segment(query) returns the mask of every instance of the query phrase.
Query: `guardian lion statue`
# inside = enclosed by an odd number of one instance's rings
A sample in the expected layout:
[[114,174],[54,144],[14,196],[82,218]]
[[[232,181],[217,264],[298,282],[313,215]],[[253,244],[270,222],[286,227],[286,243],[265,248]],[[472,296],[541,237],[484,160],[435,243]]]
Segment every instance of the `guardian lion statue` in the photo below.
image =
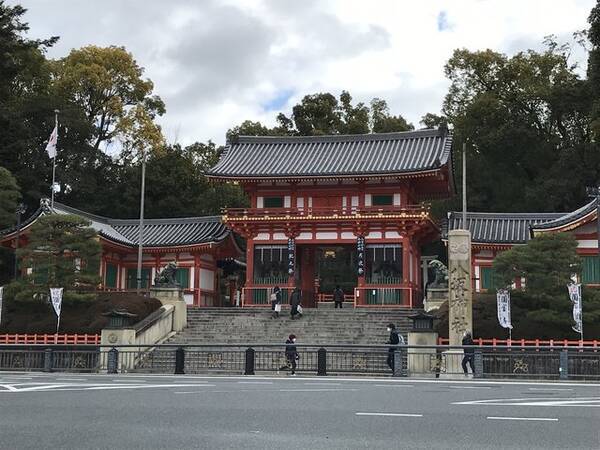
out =
[[435,277],[433,281],[428,287],[435,288],[448,288],[448,269],[441,261],[434,259],[429,262],[428,267],[435,269]]
[[176,281],[175,276],[177,265],[175,262],[169,262],[155,277],[154,281],[154,285],[164,287],[178,287],[179,283]]

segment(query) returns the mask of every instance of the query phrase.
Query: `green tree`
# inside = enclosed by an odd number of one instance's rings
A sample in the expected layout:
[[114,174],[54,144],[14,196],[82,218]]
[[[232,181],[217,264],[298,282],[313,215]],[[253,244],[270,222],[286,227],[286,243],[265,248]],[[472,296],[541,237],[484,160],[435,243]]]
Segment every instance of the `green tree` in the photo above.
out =
[[22,288],[15,297],[19,299],[31,299],[35,293],[47,295],[49,287],[63,287],[65,291],[65,298],[74,299],[88,299],[90,295],[77,293],[87,290],[93,290],[99,282],[99,273],[101,248],[96,231],[89,227],[90,222],[80,216],[52,214],[40,217],[31,228],[27,245],[18,252],[21,267],[32,268],[32,273],[26,276],[21,284]]
[[14,225],[17,205],[21,197],[17,183],[15,179],[7,169],[0,167],[0,230]]
[[574,67],[568,61],[570,47],[558,44],[551,38],[546,40],[547,50],[543,52],[528,51],[519,53],[511,57],[489,50],[472,52],[466,49],[456,50],[444,69],[451,84],[444,102],[443,114],[455,128],[455,142],[468,141],[469,205],[472,210],[523,211],[568,211],[580,206],[585,200],[584,187],[598,179],[600,172],[600,154],[597,143],[591,139],[589,85],[579,77]]
[[591,47],[588,58],[587,74],[589,83],[593,98],[593,105],[591,117],[592,119],[592,127],[595,134],[596,142],[600,141],[600,0],[598,0],[595,6],[591,11],[588,21],[590,25],[588,33],[588,37],[592,47]]
[[[141,131],[153,134],[159,131],[158,127],[149,127],[148,122],[154,120],[157,115],[162,115],[165,111],[164,103],[158,96],[152,95],[153,83],[148,79],[143,79],[143,70],[125,48],[113,46],[103,48],[95,46],[88,46],[74,50],[66,57],[54,62],[53,66],[54,86],[58,93],[83,108],[88,121],[93,128],[92,137],[92,145],[97,150],[103,142],[109,142],[116,138],[137,140]],[[161,143],[161,139],[154,136],[146,136],[147,141]]]
[[391,115],[386,101],[375,97],[371,102],[370,114],[371,128],[372,132],[379,133],[409,131],[414,129],[414,126],[406,121],[401,115],[395,116]]

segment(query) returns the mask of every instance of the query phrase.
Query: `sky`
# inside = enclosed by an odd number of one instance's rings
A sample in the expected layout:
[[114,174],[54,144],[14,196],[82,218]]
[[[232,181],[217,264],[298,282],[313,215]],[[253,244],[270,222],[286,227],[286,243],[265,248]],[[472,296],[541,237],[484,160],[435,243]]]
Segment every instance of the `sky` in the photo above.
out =
[[[587,28],[587,18],[596,0],[242,0],[19,0],[7,4],[21,4],[28,10],[24,20],[30,24],[30,37],[39,38],[59,35],[61,40],[47,53],[50,58],[65,57],[72,49],[91,44],[101,46],[124,46],[145,69],[144,76],[154,81],[155,91],[165,102],[167,111],[159,120],[168,142],[186,145],[197,141],[224,144],[226,130],[248,119],[272,125],[278,112],[291,113],[291,108],[307,94],[330,92],[337,95],[343,90],[348,90],[356,101],[368,102],[375,97],[386,99],[393,114],[401,114],[416,126],[425,112],[439,113],[449,84],[444,75],[444,65],[456,48],[491,49],[511,55],[530,48],[540,50],[545,35],[554,34],[562,41],[570,41],[573,32]],[[572,53],[573,61],[585,67],[585,54],[583,50]]]

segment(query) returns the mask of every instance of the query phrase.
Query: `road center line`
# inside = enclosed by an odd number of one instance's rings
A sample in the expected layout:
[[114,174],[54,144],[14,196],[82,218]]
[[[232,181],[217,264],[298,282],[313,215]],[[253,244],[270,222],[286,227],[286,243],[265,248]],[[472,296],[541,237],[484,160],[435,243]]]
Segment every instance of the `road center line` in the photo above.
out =
[[148,381],[146,380],[127,379],[113,379],[110,381],[122,383],[120,382],[127,383],[145,383]]
[[543,418],[521,417],[511,417],[493,416],[489,416],[485,419],[492,420],[505,420],[526,421],[547,421],[558,422],[558,418]]
[[238,384],[251,384],[268,385],[272,385],[273,383],[274,382],[258,381],[238,381]]
[[326,382],[321,383],[317,382],[313,382],[309,383],[303,383],[304,385],[311,386],[337,386],[342,385],[342,383]]
[[356,412],[358,413],[354,413],[358,416],[374,416],[395,417],[423,417],[423,415],[422,414],[400,413],[381,413],[373,412],[375,413],[363,412]]

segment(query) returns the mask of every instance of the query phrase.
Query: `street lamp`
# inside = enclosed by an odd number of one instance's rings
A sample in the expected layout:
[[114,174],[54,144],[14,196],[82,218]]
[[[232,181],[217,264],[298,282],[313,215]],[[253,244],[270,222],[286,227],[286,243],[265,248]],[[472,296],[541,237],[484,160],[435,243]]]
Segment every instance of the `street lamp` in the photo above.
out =
[[15,254],[14,259],[14,279],[17,280],[18,276],[18,254],[20,234],[21,220],[21,215],[25,213],[27,207],[23,203],[19,203],[15,212],[16,212],[17,227],[16,230]]
[[136,288],[137,295],[140,295],[142,284],[142,266],[143,254],[142,252],[144,236],[144,210],[145,188],[145,183],[146,161],[145,152],[142,152],[141,171],[141,180],[140,203],[139,228],[138,242],[137,269],[137,279]]
[[599,260],[600,258],[600,185],[596,187],[590,187],[586,188],[586,192],[589,198],[596,198],[597,218],[597,242],[598,248],[597,248]]

